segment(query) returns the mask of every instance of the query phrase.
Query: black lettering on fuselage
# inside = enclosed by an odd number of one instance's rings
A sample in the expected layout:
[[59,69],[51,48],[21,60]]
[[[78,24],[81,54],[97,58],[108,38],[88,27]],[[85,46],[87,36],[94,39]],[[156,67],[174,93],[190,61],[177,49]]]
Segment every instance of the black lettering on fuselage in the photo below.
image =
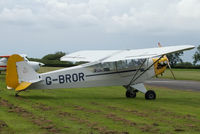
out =
[[48,76],[47,78],[46,76],[46,83],[47,85],[51,85],[53,81],[54,82],[55,81],[56,82],[57,81],[61,84],[66,83],[76,82],[80,81],[78,82],[83,81],[85,81],[84,76],[85,76],[84,73],[80,72],[82,73],[76,73],[70,74],[60,75],[59,74],[58,79],[56,78],[52,79],[52,78]]
[[84,73],[79,73],[79,81],[84,81]]
[[71,83],[71,75],[69,74],[67,74],[65,75],[66,79],[66,83]]
[[64,75],[59,75],[59,83],[61,84],[65,82],[65,80]]
[[51,85],[52,84],[51,77],[46,77],[46,83],[47,85]]
[[75,72],[75,74],[72,74],[72,78],[73,82],[77,82],[79,79],[78,80],[78,76]]

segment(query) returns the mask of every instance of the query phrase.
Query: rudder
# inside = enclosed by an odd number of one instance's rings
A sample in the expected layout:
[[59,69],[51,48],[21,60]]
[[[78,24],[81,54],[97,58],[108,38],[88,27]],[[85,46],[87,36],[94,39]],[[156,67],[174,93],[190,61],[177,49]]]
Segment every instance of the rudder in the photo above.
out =
[[20,56],[16,54],[12,55],[11,55],[8,60],[7,63],[6,79],[6,83],[8,87],[16,89],[19,84],[20,84],[18,80],[18,76],[16,62],[24,61],[24,59]]

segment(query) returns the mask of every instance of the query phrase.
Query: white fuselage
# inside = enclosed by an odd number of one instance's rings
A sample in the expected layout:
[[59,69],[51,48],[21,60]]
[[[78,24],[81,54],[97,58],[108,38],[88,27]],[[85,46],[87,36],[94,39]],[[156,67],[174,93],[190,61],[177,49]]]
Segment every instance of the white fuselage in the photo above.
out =
[[[42,81],[35,83],[33,83],[30,87],[30,89],[45,89],[66,88],[70,88],[89,87],[110,86],[115,86],[128,85],[132,79],[137,77],[138,76],[153,63],[152,59],[151,58],[147,60],[146,60],[142,67],[141,68],[132,66],[133,67],[128,68],[118,69],[121,67],[116,64],[115,69],[109,70],[105,67],[103,71],[97,71],[96,66],[98,64],[94,64],[94,66],[89,63],[74,67],[59,70],[46,73],[40,74],[40,79],[42,79]],[[145,80],[149,79],[155,75],[154,71],[154,67],[152,66],[152,67],[142,75],[136,80],[131,83],[131,85],[144,82]],[[133,76],[137,73],[135,77]]]

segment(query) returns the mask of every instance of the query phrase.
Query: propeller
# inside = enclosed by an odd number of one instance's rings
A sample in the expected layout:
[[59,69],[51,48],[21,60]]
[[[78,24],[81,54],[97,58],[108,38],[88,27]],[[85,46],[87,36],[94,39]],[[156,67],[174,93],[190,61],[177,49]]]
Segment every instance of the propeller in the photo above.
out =
[[[172,70],[171,66],[169,62],[169,60],[166,55],[162,56],[167,59],[167,64],[172,75],[175,80],[176,80],[175,76]],[[162,47],[163,46],[159,43],[161,42],[158,42],[158,47]]]

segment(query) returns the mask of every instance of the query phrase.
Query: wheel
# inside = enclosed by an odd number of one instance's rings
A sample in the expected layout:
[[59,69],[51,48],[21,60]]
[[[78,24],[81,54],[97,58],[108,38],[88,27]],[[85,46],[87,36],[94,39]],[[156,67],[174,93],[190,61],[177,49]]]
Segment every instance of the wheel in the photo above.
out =
[[126,97],[129,98],[130,98],[130,91],[128,89],[126,92]]
[[126,97],[129,98],[135,98],[136,96],[136,92],[134,91],[127,90],[126,93]]
[[155,100],[156,98],[156,93],[152,90],[148,90],[145,94],[145,99],[150,100]]

